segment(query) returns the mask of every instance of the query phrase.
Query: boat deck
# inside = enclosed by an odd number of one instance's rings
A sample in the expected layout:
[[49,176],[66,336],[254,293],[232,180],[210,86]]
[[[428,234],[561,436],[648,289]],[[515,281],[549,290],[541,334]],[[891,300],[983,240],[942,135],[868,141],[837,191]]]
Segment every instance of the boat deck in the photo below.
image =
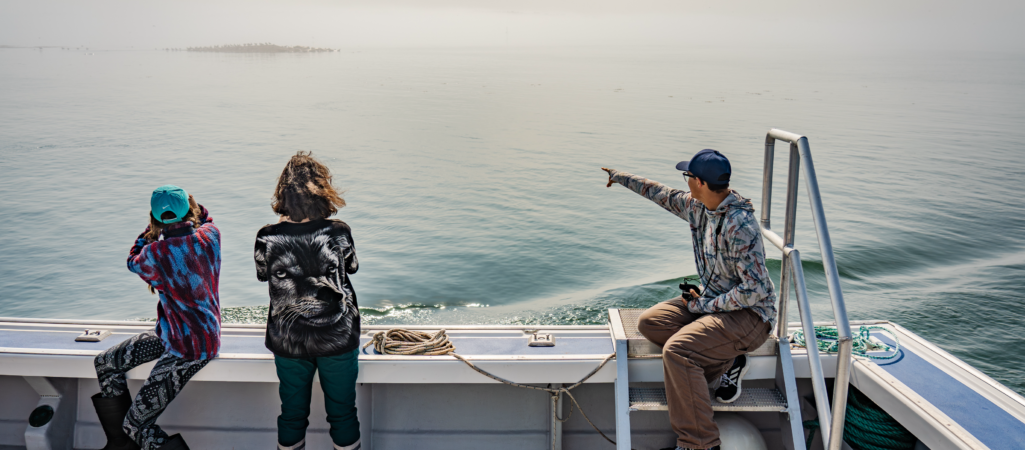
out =
[[[505,333],[498,335],[470,335],[457,332],[449,338],[459,354],[469,356],[530,356],[539,357],[585,355],[607,355],[614,351],[608,336],[557,336],[556,345],[551,347],[528,347],[526,333],[510,336]],[[4,353],[19,351],[26,353],[71,354],[78,352],[94,355],[118,344],[137,334],[136,330],[123,330],[114,332],[101,342],[77,342],[73,339],[82,333],[82,327],[65,329],[54,329],[50,327],[35,327],[31,330],[24,327],[4,327],[0,323],[0,342]],[[222,337],[221,358],[232,358],[273,359],[272,353],[265,348],[262,330],[257,334],[227,326]],[[372,347],[362,348],[370,339],[370,334],[380,330],[365,331],[360,339],[361,353],[368,356],[379,355]],[[434,332],[437,328],[417,328]],[[560,334],[553,330],[545,329],[549,332]]]
[[[449,327],[418,327],[414,329],[431,332],[445,328],[458,353],[497,375],[528,383],[577,382],[613,351],[613,345],[606,326],[490,327],[453,326]],[[29,321],[0,319],[0,375],[96,378],[91,359],[97,354],[139,333],[152,329],[153,324],[145,322]],[[451,356],[380,355],[371,347],[363,349],[373,333],[390,329],[383,326],[365,326],[361,338],[361,369],[358,381],[362,383],[496,383],[473,371]],[[264,345],[264,327],[260,325],[224,325],[220,354],[194,379],[206,381],[277,382],[272,353]],[[538,330],[555,335],[555,347],[528,347],[529,336]],[[108,329],[112,334],[100,342],[77,342],[73,339],[87,329]],[[611,362],[591,380],[598,382],[611,382],[614,378],[615,361]],[[128,379],[146,379],[153,362],[128,372]],[[538,364],[543,364],[546,371],[537,371]]]
[[[920,337],[896,324],[887,323],[883,324],[875,323],[891,330],[899,339],[900,351],[895,359],[877,360],[859,357],[853,366],[852,384],[864,393],[931,448],[1014,449],[1025,449],[1025,399],[1001,384]],[[874,331],[871,336],[891,346],[896,343],[889,334]]]
[[[875,361],[875,364],[925,400],[990,449],[1025,449],[1025,423],[1021,408],[1015,408],[1011,403],[1002,407],[971,385],[984,381],[983,379],[955,379],[959,372],[943,367],[945,362],[954,362],[950,360],[938,359],[926,349],[919,349],[911,339],[901,340],[903,345],[896,359]],[[891,346],[896,343],[884,333],[873,333],[874,337]]]

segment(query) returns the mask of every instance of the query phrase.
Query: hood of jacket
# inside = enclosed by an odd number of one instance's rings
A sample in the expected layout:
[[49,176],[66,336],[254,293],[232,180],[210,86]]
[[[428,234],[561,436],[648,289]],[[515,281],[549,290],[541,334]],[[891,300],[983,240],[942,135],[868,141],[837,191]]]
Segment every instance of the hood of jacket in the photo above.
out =
[[731,190],[729,195],[725,198],[715,210],[706,210],[706,214],[713,216],[721,216],[731,211],[735,213],[743,211],[753,213],[754,209],[753,204],[750,199],[744,198],[735,191]]

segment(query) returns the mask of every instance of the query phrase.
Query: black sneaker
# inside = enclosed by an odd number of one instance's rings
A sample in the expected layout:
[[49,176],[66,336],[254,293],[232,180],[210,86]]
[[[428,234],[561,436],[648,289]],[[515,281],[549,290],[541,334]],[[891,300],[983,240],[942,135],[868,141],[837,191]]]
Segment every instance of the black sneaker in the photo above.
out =
[[731,403],[737,400],[741,394],[741,385],[742,379],[749,369],[746,355],[741,355],[736,357],[731,367],[721,377],[720,385],[715,391],[716,400],[721,403]]

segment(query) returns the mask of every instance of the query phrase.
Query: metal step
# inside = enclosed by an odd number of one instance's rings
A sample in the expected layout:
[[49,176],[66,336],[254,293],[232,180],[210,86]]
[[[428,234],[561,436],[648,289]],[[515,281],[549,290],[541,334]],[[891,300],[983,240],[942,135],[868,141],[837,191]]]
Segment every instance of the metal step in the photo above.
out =
[[[742,411],[787,412],[787,404],[782,393],[778,390],[773,388],[748,388],[742,390],[740,398],[732,403],[721,403],[712,398],[712,407],[714,411],[738,412]],[[629,392],[629,411],[668,411],[666,396],[665,388],[638,388],[630,387]]]
[[[628,353],[629,357],[661,357],[662,348],[657,345],[647,340],[638,330],[638,318],[646,309],[618,309],[618,316],[621,321],[623,331],[628,342]],[[771,335],[762,346],[748,353],[751,356],[776,356],[777,337]]]

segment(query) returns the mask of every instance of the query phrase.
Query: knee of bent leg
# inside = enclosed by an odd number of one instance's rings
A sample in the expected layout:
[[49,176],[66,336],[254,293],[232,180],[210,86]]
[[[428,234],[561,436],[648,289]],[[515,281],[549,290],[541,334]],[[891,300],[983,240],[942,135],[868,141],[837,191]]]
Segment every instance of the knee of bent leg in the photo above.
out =
[[94,366],[98,370],[105,366],[114,366],[114,362],[116,359],[116,349],[113,347],[106,350],[102,351],[95,356],[93,360]]
[[658,331],[663,330],[664,326],[660,324],[656,318],[656,312],[652,309],[648,309],[639,316],[637,326],[638,331],[647,339],[653,341],[658,341],[654,337],[658,335]]
[[126,435],[134,441],[135,437],[133,433],[133,430],[127,417],[126,418],[122,424],[122,429]]
[[693,354],[694,356],[694,350],[692,347],[692,343],[690,339],[682,338],[678,336],[674,336],[674,338],[669,340],[663,347],[662,354],[664,358],[670,355],[687,359],[690,359]]

